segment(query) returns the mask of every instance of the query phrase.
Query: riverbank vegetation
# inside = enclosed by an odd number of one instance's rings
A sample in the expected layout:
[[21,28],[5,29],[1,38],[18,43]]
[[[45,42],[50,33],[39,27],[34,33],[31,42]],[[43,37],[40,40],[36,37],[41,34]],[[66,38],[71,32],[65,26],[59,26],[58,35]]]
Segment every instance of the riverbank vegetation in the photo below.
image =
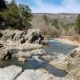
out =
[[1,1],[3,2],[0,2],[0,3],[4,5],[0,5],[1,6],[0,9],[1,9],[0,12],[0,29],[4,29],[9,28],[18,29],[22,30],[20,29],[26,29],[31,28],[31,24],[30,23],[32,15],[31,10],[27,5],[23,5],[21,4],[17,5],[15,1],[16,0],[13,0],[9,3],[6,2],[6,4],[4,0]]
[[[9,3],[8,3],[3,0],[1,0],[0,11],[0,29],[17,29],[22,30],[23,28],[23,30],[27,29],[34,28],[34,25],[38,27],[35,28],[40,28],[44,35],[48,37],[49,38],[65,38],[63,37],[68,36],[67,38],[73,41],[80,41],[80,36],[79,38],[80,34],[80,14],[75,14],[78,16],[73,15],[74,16],[76,17],[74,18],[73,19],[71,14],[71,17],[70,16],[66,14],[60,14],[62,15],[55,14],[57,15],[51,16],[53,15],[52,13],[50,17],[48,14],[44,14],[40,16],[41,15],[36,15],[36,13],[33,14],[32,12],[31,14],[31,10],[28,5],[17,4],[15,1],[16,0],[13,0]],[[71,19],[69,21],[69,16]],[[33,15],[35,14],[35,16]],[[62,18],[59,18],[60,17]]]
[[[80,14],[77,14],[73,22],[71,18],[71,21],[70,20],[68,21],[68,20],[64,20],[67,19],[67,16],[66,15],[64,16],[65,18],[61,20],[61,19],[59,19],[59,17],[58,18],[51,18],[51,16],[43,15],[43,20],[44,20],[46,26],[43,27],[42,30],[44,34],[46,34],[48,37],[54,37],[54,38],[65,38],[65,36],[67,36],[66,38],[67,38],[73,41],[77,40],[76,41],[80,41],[80,37],[79,37],[80,36]],[[46,27],[44,28],[44,27]],[[58,15],[58,14],[57,14]],[[74,15],[75,16],[75,15]],[[63,16],[62,16],[63,17]],[[46,29],[45,29],[46,28]]]

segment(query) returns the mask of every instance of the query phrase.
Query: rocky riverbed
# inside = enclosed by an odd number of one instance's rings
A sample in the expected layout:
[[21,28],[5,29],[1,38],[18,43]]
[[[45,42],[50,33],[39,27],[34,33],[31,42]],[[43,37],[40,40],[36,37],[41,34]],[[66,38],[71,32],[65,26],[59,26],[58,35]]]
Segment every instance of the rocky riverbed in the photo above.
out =
[[[50,52],[49,52],[45,49],[43,45],[46,44],[48,44],[48,42],[44,37],[39,29],[31,29],[27,31],[9,30],[1,30],[0,33],[0,80],[38,80],[36,79],[41,80],[80,80],[80,70],[79,72],[80,66],[80,48],[75,48],[77,49],[72,50],[73,48],[70,49],[70,47],[66,46],[60,45],[59,44],[57,48],[54,47],[53,51]],[[67,51],[66,48],[68,48],[71,50],[68,54],[64,52]],[[62,50],[64,51],[62,52],[60,52],[60,54],[55,52],[56,49],[57,50],[58,52]],[[57,43],[58,45],[58,42],[52,44],[55,46],[56,46]],[[64,48],[65,50],[61,49]],[[62,46],[64,47],[61,47]],[[58,50],[59,49],[61,50]],[[53,52],[53,55],[52,53]]]

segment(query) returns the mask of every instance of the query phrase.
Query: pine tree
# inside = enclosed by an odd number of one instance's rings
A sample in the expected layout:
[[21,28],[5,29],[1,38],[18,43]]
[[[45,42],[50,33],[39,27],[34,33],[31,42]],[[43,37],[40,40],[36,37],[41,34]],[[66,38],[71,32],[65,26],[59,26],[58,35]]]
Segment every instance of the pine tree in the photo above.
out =
[[7,8],[7,7],[4,0],[0,0],[0,11],[2,11]]

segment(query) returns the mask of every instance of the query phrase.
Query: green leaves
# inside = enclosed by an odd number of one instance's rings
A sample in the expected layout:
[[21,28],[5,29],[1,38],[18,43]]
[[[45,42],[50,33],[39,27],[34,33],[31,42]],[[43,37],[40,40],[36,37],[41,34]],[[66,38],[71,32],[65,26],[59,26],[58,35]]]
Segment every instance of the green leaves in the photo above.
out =
[[15,1],[16,0],[12,0],[12,2],[7,4],[7,8],[9,8],[3,12],[0,12],[0,17],[2,17],[5,23],[5,28],[12,27],[10,28],[17,29],[21,29],[19,30],[24,29],[28,29],[29,27],[27,26],[31,26],[30,22],[32,17],[31,9],[26,5],[20,5],[18,6]]
[[79,33],[80,35],[80,13],[77,17],[76,22],[76,28],[75,28],[77,33]]
[[7,8],[7,7],[4,0],[0,0],[0,11],[2,11]]

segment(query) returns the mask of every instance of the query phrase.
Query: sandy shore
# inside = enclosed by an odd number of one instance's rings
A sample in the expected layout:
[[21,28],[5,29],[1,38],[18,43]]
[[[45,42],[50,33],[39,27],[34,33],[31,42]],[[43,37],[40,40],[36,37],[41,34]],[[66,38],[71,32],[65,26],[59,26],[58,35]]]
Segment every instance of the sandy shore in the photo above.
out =
[[68,45],[80,46],[80,43],[76,41],[72,41],[68,39],[60,38],[55,38],[55,40],[56,40],[63,43],[70,44]]

